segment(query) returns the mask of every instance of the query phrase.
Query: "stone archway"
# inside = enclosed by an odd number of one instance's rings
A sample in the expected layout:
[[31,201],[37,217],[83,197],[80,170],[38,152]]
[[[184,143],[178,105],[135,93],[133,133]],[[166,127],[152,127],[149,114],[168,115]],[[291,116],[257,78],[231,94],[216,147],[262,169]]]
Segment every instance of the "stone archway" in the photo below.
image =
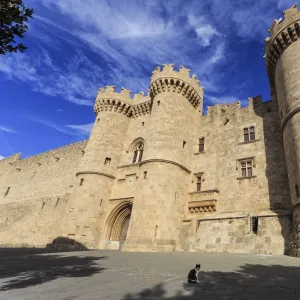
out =
[[108,239],[111,243],[115,244],[115,248],[121,249],[126,239],[132,210],[132,203],[130,202],[124,202],[120,204],[112,211],[112,212],[108,220]]

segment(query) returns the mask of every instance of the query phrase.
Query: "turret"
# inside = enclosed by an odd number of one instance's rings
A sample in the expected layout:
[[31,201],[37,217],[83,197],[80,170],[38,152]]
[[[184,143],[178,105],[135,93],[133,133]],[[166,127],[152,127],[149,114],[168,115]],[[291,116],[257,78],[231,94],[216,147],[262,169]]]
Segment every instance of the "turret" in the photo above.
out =
[[114,86],[107,86],[107,87],[99,89],[95,103],[94,110],[96,115],[96,119],[88,142],[84,150],[81,162],[76,174],[77,178],[77,184],[70,206],[70,210],[74,217],[73,228],[68,230],[73,230],[72,234],[75,234],[75,239],[92,248],[98,247],[99,240],[103,229],[102,223],[103,221],[102,217],[106,212],[111,191],[119,162],[121,152],[126,134],[132,107],[130,101],[130,90],[122,89],[120,93],[116,92]]
[[293,228],[291,238],[290,256],[300,256],[300,200],[299,196],[300,184],[300,88],[300,12],[295,5],[284,11],[284,17],[275,21],[269,30],[270,36],[266,38],[265,56],[267,69],[273,100],[278,101],[279,110],[283,140],[289,180],[290,192],[293,209]]
[[147,174],[145,184],[141,185],[137,193],[131,218],[131,229],[123,246],[123,250],[168,251],[175,250],[179,239],[179,229],[181,225],[182,208],[186,201],[187,186],[190,178],[194,142],[193,139],[197,121],[202,114],[203,96],[203,89],[195,75],[190,76],[190,70],[181,66],[178,71],[174,71],[174,65],[163,65],[163,68],[157,67],[152,74],[149,92],[151,103],[151,111],[147,136],[143,137],[145,141],[144,157],[140,164],[139,174]]

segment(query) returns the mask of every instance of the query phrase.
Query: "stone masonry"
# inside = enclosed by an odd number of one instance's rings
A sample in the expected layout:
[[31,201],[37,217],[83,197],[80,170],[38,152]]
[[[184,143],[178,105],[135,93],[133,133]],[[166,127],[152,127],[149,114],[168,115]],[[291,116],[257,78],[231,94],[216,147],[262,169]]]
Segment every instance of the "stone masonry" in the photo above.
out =
[[208,108],[207,113],[202,115],[204,90],[195,75],[190,76],[190,70],[181,66],[176,70],[173,65],[164,65],[155,69],[152,74],[148,96],[142,92],[131,97],[130,91],[123,88],[118,92],[113,85],[99,89],[94,106],[96,118],[89,140],[50,151],[36,156],[23,159],[17,154],[0,161],[0,244],[4,246],[28,246],[43,247],[59,236],[78,241],[88,248],[101,249],[121,249],[125,251],[187,251],[234,252],[300,255],[300,217],[299,194],[300,175],[299,170],[300,150],[300,89],[297,84],[300,77],[300,51],[299,32],[300,12],[295,6],[284,12],[284,20],[276,20],[270,30],[270,37],[266,39],[266,65],[270,81],[272,100],[263,102],[260,96],[250,98],[247,106],[241,107],[240,101],[230,105],[220,104]]

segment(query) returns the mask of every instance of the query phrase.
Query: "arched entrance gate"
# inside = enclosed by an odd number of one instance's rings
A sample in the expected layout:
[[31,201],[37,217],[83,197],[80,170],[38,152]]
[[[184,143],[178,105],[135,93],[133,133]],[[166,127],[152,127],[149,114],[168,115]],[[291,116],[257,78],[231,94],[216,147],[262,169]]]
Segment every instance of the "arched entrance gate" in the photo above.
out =
[[108,240],[114,242],[119,242],[119,249],[121,249],[126,239],[132,210],[132,203],[128,201],[129,202],[124,202],[118,205],[112,212],[108,220]]

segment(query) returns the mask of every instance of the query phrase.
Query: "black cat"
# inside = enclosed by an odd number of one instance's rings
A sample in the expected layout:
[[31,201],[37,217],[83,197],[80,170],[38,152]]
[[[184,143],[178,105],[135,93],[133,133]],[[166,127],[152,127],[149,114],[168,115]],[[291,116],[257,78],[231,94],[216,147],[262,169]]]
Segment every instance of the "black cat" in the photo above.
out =
[[198,279],[198,274],[200,271],[201,264],[200,266],[200,264],[196,264],[195,268],[190,271],[188,275],[188,283],[195,283],[199,282]]

